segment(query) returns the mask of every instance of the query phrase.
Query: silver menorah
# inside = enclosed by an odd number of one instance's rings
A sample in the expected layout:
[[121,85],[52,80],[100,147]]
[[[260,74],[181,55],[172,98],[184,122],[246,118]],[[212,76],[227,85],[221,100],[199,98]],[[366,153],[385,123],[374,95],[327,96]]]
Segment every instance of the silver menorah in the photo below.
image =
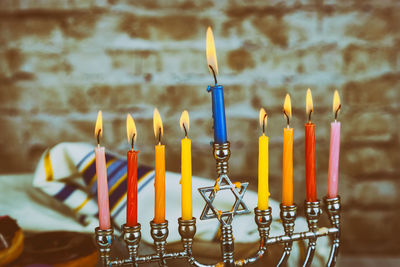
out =
[[[192,249],[193,240],[196,232],[196,217],[189,220],[178,219],[179,231],[184,250],[176,252],[166,252],[166,246],[168,234],[168,221],[158,224],[150,221],[151,233],[157,253],[146,255],[139,255],[138,250],[141,238],[141,224],[132,227],[122,226],[123,236],[128,252],[129,257],[121,259],[111,259],[111,254],[113,235],[113,229],[102,230],[98,228],[95,229],[96,241],[99,253],[99,259],[103,266],[138,266],[143,263],[158,262],[160,266],[167,266],[170,259],[180,259],[188,261],[191,265],[199,267],[242,266],[256,262],[264,256],[269,246],[283,242],[283,249],[282,254],[276,266],[285,266],[292,250],[292,245],[294,241],[304,240],[308,239],[308,245],[305,259],[302,266],[306,267],[311,265],[316,248],[317,238],[324,236],[330,236],[332,241],[330,254],[326,266],[330,267],[336,264],[340,243],[340,214],[341,208],[339,196],[331,199],[324,198],[325,209],[330,221],[331,227],[318,227],[318,222],[322,213],[320,201],[310,202],[305,201],[305,215],[308,225],[308,231],[302,232],[294,232],[294,227],[297,215],[297,205],[287,206],[280,204],[280,216],[285,234],[278,236],[269,236],[270,226],[272,221],[271,208],[264,210],[254,209],[255,219],[260,237],[259,248],[253,257],[242,259],[234,259],[234,240],[231,223],[235,215],[251,213],[242,199],[247,189],[248,182],[238,185],[231,182],[228,176],[228,161],[230,157],[230,142],[213,145],[218,177],[214,185],[198,189],[206,203],[200,218],[201,220],[218,219],[220,223],[221,233],[221,261],[214,264],[202,264],[193,256]],[[218,210],[213,204],[216,195],[223,190],[230,190],[236,198],[232,209],[227,211]]]

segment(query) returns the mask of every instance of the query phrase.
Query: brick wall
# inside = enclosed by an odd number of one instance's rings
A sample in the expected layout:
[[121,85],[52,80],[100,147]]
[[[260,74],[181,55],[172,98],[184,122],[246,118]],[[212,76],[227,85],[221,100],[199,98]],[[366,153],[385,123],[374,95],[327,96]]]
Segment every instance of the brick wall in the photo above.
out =
[[400,248],[398,225],[400,221],[399,147],[400,99],[400,3],[393,0],[369,1],[261,1],[194,1],[186,0],[164,1],[93,0],[89,1],[23,0],[2,0],[0,4],[0,169],[2,173],[32,171],[43,150],[62,141],[81,141],[95,143],[93,129],[97,111],[102,108],[104,119],[104,145],[123,154],[128,148],[125,135],[125,117],[128,112],[133,114],[139,131],[137,144],[142,152],[140,162],[153,164],[153,147],[152,110],[157,106],[164,120],[168,170],[179,171],[179,140],[182,136],[178,124],[180,114],[184,108],[190,110],[195,175],[215,177],[214,163],[209,145],[212,136],[211,103],[205,87],[213,81],[206,67],[205,48],[205,28],[210,25],[214,28],[220,71],[219,81],[225,86],[229,140],[232,144],[231,172],[234,179],[248,178],[256,189],[257,165],[258,109],[265,106],[269,113],[268,133],[270,137],[270,188],[274,199],[281,199],[282,128],[286,125],[281,110],[286,91],[292,94],[294,138],[295,201],[302,204],[304,199],[304,150],[305,94],[308,87],[312,89],[315,108],[313,120],[316,124],[318,194],[322,197],[326,190],[332,97],[334,89],[338,89],[342,97],[343,109],[340,115],[342,130],[340,189],[344,205],[344,253],[395,254]]

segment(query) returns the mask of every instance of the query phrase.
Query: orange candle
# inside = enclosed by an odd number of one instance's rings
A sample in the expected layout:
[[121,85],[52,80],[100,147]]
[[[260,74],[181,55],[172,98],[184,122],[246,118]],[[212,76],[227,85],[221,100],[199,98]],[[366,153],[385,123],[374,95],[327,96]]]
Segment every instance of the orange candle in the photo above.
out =
[[155,136],[159,143],[155,147],[155,213],[153,223],[161,223],[165,222],[165,146],[161,144],[161,138],[163,134],[163,127],[161,117],[157,109],[154,109],[153,122]]
[[282,190],[282,204],[286,206],[293,205],[293,129],[289,125],[290,120],[292,113],[291,106],[291,102],[289,94],[287,94],[285,99],[283,112],[287,120],[287,126],[284,130],[283,141],[283,166],[282,173],[283,177]]

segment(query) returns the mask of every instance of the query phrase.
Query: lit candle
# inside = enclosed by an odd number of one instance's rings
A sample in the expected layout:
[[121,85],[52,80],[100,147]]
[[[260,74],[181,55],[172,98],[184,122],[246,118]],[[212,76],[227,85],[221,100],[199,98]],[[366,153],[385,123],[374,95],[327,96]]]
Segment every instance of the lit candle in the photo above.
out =
[[270,193],[269,192],[268,175],[269,171],[268,147],[269,139],[265,134],[267,123],[267,114],[263,107],[260,109],[259,118],[260,124],[262,128],[262,134],[259,138],[259,147],[258,170],[258,210],[267,210],[269,206],[268,204],[269,198]]
[[310,89],[308,88],[306,98],[306,113],[308,116],[308,123],[305,124],[305,160],[306,166],[305,164],[306,178],[306,201],[310,202],[314,202],[317,200],[316,195],[316,185],[315,162],[315,127],[314,123],[311,123],[311,115],[313,111],[313,104],[312,97]]
[[161,223],[165,222],[165,146],[161,144],[161,140],[163,133],[163,127],[161,117],[157,109],[155,109],[153,116],[153,124],[155,137],[158,142],[155,148],[155,213],[153,223]]
[[186,110],[182,112],[180,120],[180,127],[184,130],[185,136],[181,141],[181,197],[182,219],[185,220],[192,220],[192,169],[191,146],[191,140],[187,137],[190,124],[189,123],[189,115]]
[[137,226],[137,160],[139,151],[134,151],[134,144],[137,138],[137,133],[135,123],[131,115],[128,113],[126,123],[127,131],[127,135],[128,141],[131,145],[131,149],[127,153],[127,219],[126,223],[128,227]]
[[110,220],[109,203],[108,187],[107,176],[107,172],[105,154],[105,148],[100,146],[100,137],[102,137],[103,132],[102,117],[102,113],[100,110],[98,113],[95,129],[95,135],[97,139],[97,143],[98,145],[95,149],[96,174],[97,178],[97,192],[99,215],[99,228],[102,230],[106,230],[111,228]]
[[339,163],[340,141],[340,132],[341,124],[337,120],[337,115],[341,108],[340,99],[337,89],[334,94],[333,103],[333,111],[335,115],[335,121],[331,123],[330,149],[329,158],[328,184],[327,197],[330,198],[336,198],[338,194],[338,175]]
[[223,86],[217,84],[217,80],[216,76],[218,73],[218,67],[215,48],[214,39],[212,31],[209,26],[207,30],[206,41],[206,51],[208,66],[210,71],[214,78],[215,86],[208,86],[207,91],[212,93],[212,98],[213,121],[214,135],[214,142],[221,144],[227,142],[226,120],[225,115],[224,97],[223,90]]
[[293,129],[289,126],[291,115],[292,117],[291,101],[288,93],[285,98],[283,111],[287,121],[287,126],[284,130],[283,141],[283,168],[282,175],[283,173],[282,196],[282,205],[289,206],[293,205]]

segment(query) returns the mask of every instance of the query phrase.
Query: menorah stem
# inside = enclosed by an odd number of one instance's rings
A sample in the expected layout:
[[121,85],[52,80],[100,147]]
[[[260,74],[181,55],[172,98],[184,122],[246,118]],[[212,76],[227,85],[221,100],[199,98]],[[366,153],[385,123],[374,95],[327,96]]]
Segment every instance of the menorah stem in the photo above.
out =
[[333,237],[330,255],[327,264],[328,267],[332,267],[336,264],[339,251],[340,243],[340,215],[341,209],[340,198],[338,195],[338,197],[330,199],[326,198],[327,197],[324,198],[325,206],[327,212],[332,226],[338,229],[336,233]]
[[188,257],[192,257],[192,249],[193,239],[196,232],[196,218],[194,217],[190,220],[183,220],[182,218],[178,218],[178,223],[179,225],[178,230],[181,237],[181,240],[183,244],[184,251]]
[[109,266],[110,258],[111,254],[111,250],[113,234],[113,230],[112,228],[104,230],[103,230],[98,227],[97,226],[95,230],[96,236],[96,244],[98,248],[99,252],[99,261],[101,262],[102,266]]
[[168,230],[168,221],[166,220],[165,222],[161,223],[154,223],[154,221],[150,221],[151,229],[151,235],[154,241],[154,246],[155,244],[157,254],[159,257],[159,265],[162,266],[166,266],[166,260],[164,257],[166,244],[166,240],[168,236],[169,231]]
[[[286,235],[291,237],[294,231],[295,220],[297,215],[297,206],[294,204],[290,206],[286,206],[282,204],[280,206],[281,212],[280,210],[280,215],[284,229]],[[289,257],[291,253],[293,241],[289,241],[284,243],[284,250],[280,259],[277,265],[278,266],[285,266]]]
[[222,237],[221,244],[221,248],[222,256],[224,264],[225,267],[231,267],[235,266],[234,255],[234,241],[232,229],[232,225],[230,224],[221,224],[221,233]]
[[229,166],[228,165],[228,161],[230,157],[231,152],[230,151],[230,142],[227,142],[222,144],[214,143],[213,144],[213,151],[214,157],[216,161],[216,168],[218,176],[225,175],[228,173]]
[[126,244],[128,251],[129,259],[133,262],[132,265],[138,267],[138,263],[136,261],[136,259],[138,255],[138,251],[139,245],[141,238],[141,226],[139,223],[135,226],[127,226],[126,224],[122,225],[123,234],[123,238]]
[[[315,233],[318,229],[318,222],[319,218],[322,213],[320,206],[320,201],[318,200],[314,202],[305,202],[305,213],[308,225],[309,232],[310,231]],[[308,242],[308,246],[305,259],[303,265],[303,267],[307,267],[311,266],[313,259],[316,247],[316,242],[317,238],[315,236],[314,238],[310,238]]]

